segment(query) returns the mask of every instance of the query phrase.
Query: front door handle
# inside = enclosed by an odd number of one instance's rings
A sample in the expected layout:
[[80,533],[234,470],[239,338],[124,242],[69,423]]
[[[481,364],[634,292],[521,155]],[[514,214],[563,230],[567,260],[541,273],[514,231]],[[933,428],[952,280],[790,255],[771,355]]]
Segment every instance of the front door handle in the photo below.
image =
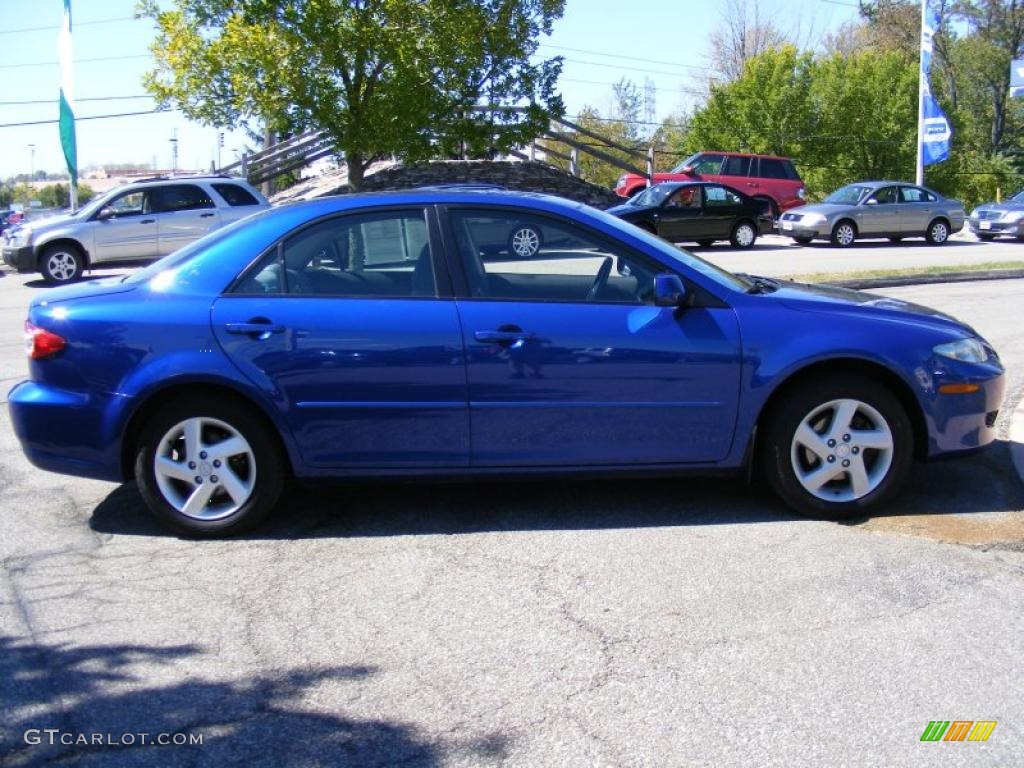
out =
[[148,224],[155,223],[155,219],[144,219],[139,222],[142,224]]
[[200,218],[205,218],[212,217],[216,214],[212,213],[204,213],[200,215]]
[[226,323],[224,327],[226,332],[231,334],[248,335],[258,340],[265,340],[273,334],[282,333],[286,330],[283,325],[273,324],[267,320],[255,319],[248,322],[232,322]]
[[488,344],[509,344],[523,339],[530,335],[520,330],[515,331],[476,331],[474,337],[477,342]]

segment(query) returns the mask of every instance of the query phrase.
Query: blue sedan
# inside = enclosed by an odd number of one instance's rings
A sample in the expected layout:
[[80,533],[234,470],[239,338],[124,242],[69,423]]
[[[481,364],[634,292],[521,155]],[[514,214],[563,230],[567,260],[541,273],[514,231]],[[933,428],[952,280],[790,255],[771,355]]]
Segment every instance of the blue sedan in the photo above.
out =
[[[852,291],[730,274],[608,214],[557,198],[497,191],[425,190],[327,199],[273,209],[223,229],[130,276],[64,286],[34,299],[25,325],[30,377],[9,393],[11,419],[28,459],[49,471],[115,481],[135,479],[148,507],[173,528],[190,535],[224,535],[252,527],[273,510],[287,480],[599,473],[762,473],[786,505],[801,513],[832,519],[853,516],[893,499],[915,461],[974,450],[992,442],[1004,390],[1004,371],[994,350],[971,327],[923,307]],[[499,252],[476,240],[481,231],[529,226],[546,235],[531,254]]]

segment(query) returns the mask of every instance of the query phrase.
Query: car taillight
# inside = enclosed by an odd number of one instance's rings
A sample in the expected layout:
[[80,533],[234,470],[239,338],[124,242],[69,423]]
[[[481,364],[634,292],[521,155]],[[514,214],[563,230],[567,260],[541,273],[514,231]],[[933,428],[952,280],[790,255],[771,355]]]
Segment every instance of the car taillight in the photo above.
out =
[[804,187],[799,187],[796,192],[796,196],[801,200],[806,200],[806,191]]
[[25,344],[26,354],[32,359],[43,359],[60,351],[66,347],[66,341],[63,337],[34,325],[31,321],[26,321],[24,326],[25,332]]

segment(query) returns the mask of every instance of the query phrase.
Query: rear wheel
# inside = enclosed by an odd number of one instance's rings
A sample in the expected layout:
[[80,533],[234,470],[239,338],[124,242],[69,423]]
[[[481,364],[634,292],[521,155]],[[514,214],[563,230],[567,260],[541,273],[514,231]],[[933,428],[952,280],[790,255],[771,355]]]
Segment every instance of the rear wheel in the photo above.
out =
[[41,252],[39,263],[39,270],[47,283],[56,284],[71,282],[79,279],[84,271],[85,263],[84,255],[80,248],[70,243],[59,243],[47,247]]
[[704,239],[697,241],[698,245],[702,247],[709,247],[713,244],[713,240]]
[[[978,239],[983,241],[990,242],[994,240],[996,236],[991,234],[979,234],[975,235],[979,238]],[[1020,239],[1022,238],[1017,238]]]
[[911,467],[913,451],[913,433],[909,418],[901,403],[886,387],[857,374],[824,376],[798,385],[766,419],[765,437],[760,448],[761,466],[774,490],[786,504],[801,514],[832,519],[840,519],[855,516],[890,499],[905,482]]
[[730,238],[730,242],[734,248],[749,249],[755,244],[757,237],[757,231],[754,225],[748,221],[739,221],[733,228]]
[[249,408],[235,401],[200,397],[173,401],[161,410],[143,429],[136,456],[135,475],[139,489],[149,509],[167,525],[187,535],[212,537],[233,534],[252,528],[269,514],[279,498],[284,482],[284,459],[272,435],[259,417]]
[[948,240],[950,233],[949,223],[942,219],[937,219],[930,223],[926,233],[926,239],[930,244],[937,245],[944,244]]
[[855,225],[852,221],[846,220],[842,220],[835,225],[831,234],[831,240],[832,244],[840,247],[848,247],[852,245],[856,239],[857,235],[857,230]]

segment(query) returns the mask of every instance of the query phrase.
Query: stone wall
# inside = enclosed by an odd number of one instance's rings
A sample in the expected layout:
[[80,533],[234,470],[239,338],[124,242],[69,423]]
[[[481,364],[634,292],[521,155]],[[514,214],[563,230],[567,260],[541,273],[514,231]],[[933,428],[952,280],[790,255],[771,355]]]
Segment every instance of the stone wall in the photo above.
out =
[[[495,161],[474,160],[470,161],[435,161],[405,164],[382,163],[370,169],[364,181],[364,191],[400,190],[429,185],[463,183],[483,183],[500,185],[509,189],[550,194],[585,203],[603,209],[622,201],[612,190],[586,182],[548,165],[537,162]],[[274,203],[348,193],[347,176],[342,168],[337,171],[302,183],[273,197]]]

